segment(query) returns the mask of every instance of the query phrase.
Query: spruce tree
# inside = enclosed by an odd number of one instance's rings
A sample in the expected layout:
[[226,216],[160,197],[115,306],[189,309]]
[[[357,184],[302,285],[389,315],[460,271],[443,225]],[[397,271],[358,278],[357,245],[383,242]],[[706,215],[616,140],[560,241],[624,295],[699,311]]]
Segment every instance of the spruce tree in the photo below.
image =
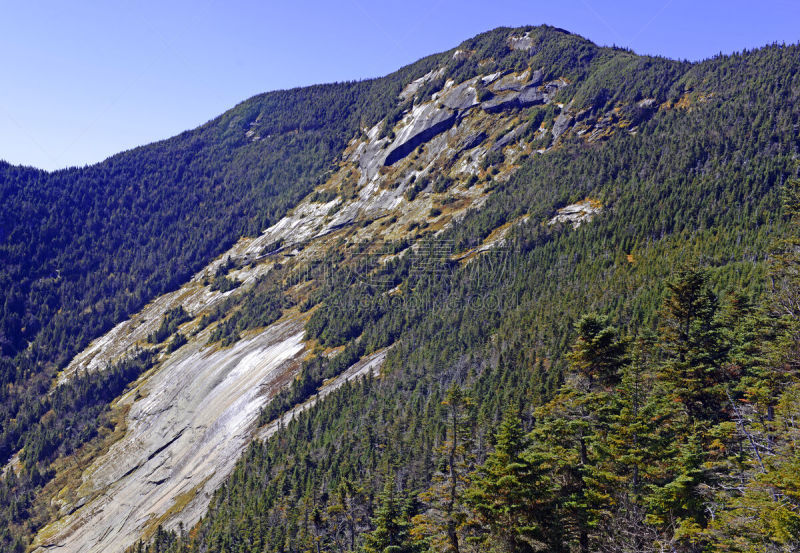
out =
[[724,398],[724,382],[722,365],[727,349],[717,320],[718,300],[708,287],[708,275],[705,270],[693,267],[681,270],[673,280],[667,284],[668,294],[663,305],[661,319],[662,348],[667,356],[661,374],[670,387],[672,396],[684,406],[690,425],[696,422],[717,417]]
[[409,533],[410,527],[410,511],[408,499],[397,491],[394,474],[389,474],[386,479],[384,487],[378,498],[379,505],[372,520],[374,530],[364,535],[364,553],[415,553],[415,548],[410,539]]
[[471,541],[479,543],[481,550],[499,552],[562,551],[562,541],[557,518],[555,488],[549,474],[549,458],[539,452],[526,449],[529,443],[528,438],[524,435],[519,417],[512,411],[508,411],[497,430],[495,449],[474,473],[472,484],[466,492],[465,497],[474,514],[475,535]]
[[448,391],[442,404],[445,408],[445,420],[447,431],[447,438],[436,451],[440,458],[439,468],[433,476],[431,486],[419,496],[421,501],[429,507],[426,511],[414,517],[414,526],[412,533],[416,540],[426,543],[431,550],[458,553],[462,550],[460,543],[467,514],[463,502],[463,492],[468,483],[467,475],[471,465],[472,433],[471,408],[473,401],[459,386],[452,386]]

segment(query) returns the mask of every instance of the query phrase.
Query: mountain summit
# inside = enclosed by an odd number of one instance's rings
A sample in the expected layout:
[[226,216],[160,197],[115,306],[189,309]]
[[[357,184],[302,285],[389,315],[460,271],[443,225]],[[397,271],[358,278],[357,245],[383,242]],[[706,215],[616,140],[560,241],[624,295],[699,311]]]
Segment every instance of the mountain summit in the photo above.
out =
[[259,94],[195,130],[111,157],[98,165],[50,173],[0,164],[0,377],[0,442],[5,476],[0,485],[3,550],[106,552],[251,551],[690,551],[797,544],[794,468],[796,313],[788,309],[796,295],[795,254],[800,62],[798,46],[770,47],[693,64],[600,47],[560,29],[545,26],[495,29],[380,78]]

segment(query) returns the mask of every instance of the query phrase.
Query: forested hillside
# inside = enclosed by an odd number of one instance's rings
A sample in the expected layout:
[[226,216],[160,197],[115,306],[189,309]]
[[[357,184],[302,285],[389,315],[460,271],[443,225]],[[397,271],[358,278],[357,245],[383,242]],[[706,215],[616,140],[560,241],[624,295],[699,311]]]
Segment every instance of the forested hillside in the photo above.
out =
[[[633,133],[617,134],[602,144],[588,145],[576,137],[544,156],[531,159],[478,210],[439,236],[467,252],[503,223],[527,215],[503,250],[431,275],[415,274],[407,257],[379,269],[386,283],[400,283],[405,299],[387,308],[380,295],[367,302],[344,281],[330,283],[307,329],[329,345],[355,344],[366,353],[393,344],[380,377],[355,381],[289,422],[282,433],[249,449],[197,528],[178,533],[161,532],[134,551],[791,551],[800,545],[796,435],[797,389],[798,199],[797,169],[800,78],[797,47],[769,47],[757,51],[712,59],[646,85],[663,91],[665,104]],[[577,229],[543,224],[553,208],[586,197],[598,198],[607,208],[601,216]],[[612,71],[595,78],[611,87],[602,94],[611,101],[625,94],[637,77]],[[329,374],[325,362],[308,366],[295,387],[295,402]],[[265,421],[282,410],[265,411]]]
[[[424,216],[378,244],[361,242],[357,253],[343,247],[359,228],[372,229],[378,219],[349,220],[353,234],[320,241],[324,255],[304,266],[290,250],[252,290],[225,301],[201,317],[194,334],[210,327],[209,348],[230,348],[245,332],[271,325],[291,307],[307,319],[304,338],[312,344],[298,375],[262,409],[259,426],[280,421],[276,434],[250,445],[196,527],[157,531],[132,547],[136,553],[303,551],[425,552],[514,551],[790,551],[800,548],[800,485],[797,481],[798,321],[800,214],[800,47],[777,45],[694,63],[640,56],[617,48],[602,48],[557,28],[494,30],[382,79],[275,92],[253,98],[196,130],[116,156],[95,166],[52,173],[0,165],[1,346],[0,445],[3,461],[18,452],[21,471],[9,471],[0,489],[1,546],[21,552],[55,509],[37,494],[54,475],[49,466],[109,427],[107,404],[131,382],[186,342],[177,325],[192,318],[183,309],[170,311],[135,356],[98,375],[87,374],[48,394],[54,373],[86,343],[158,295],[180,285],[242,235],[255,235],[276,222],[313,189],[312,201],[357,200],[368,188],[330,176],[350,171],[347,149],[384,154],[378,175],[403,192],[399,209],[381,216],[391,226],[412,202],[426,200]],[[480,127],[426,170],[420,158],[429,144],[410,141],[391,149],[417,111],[448,109],[447,102],[460,102],[448,124]],[[354,362],[380,352],[387,354],[379,374],[352,380],[290,419],[284,413],[310,399]],[[554,218],[561,208],[583,201],[597,206],[597,214],[575,226]],[[473,149],[476,167],[453,183],[456,159],[492,135],[493,146]],[[477,189],[482,200],[444,226],[436,219]],[[209,281],[210,290],[234,289],[224,266]],[[444,95],[466,83],[474,88],[475,100]],[[279,242],[264,249],[266,258],[284,249]],[[398,171],[403,154],[413,176]]]
[[[39,517],[30,511],[34,489],[49,479],[48,463],[97,435],[98,428],[109,423],[97,417],[95,399],[78,385],[68,408],[59,412],[62,425],[47,430],[40,420],[54,408],[47,394],[57,371],[90,341],[162,293],[177,287],[243,235],[254,235],[275,222],[322,180],[348,141],[365,125],[376,122],[389,110],[404,83],[428,71],[434,56],[382,79],[273,92],[254,97],[199,128],[170,139],[122,153],[94,166],[47,172],[0,163],[0,458],[3,463],[25,446],[26,471],[14,485],[20,511],[8,516],[28,528],[37,526]],[[140,372],[129,372],[121,387],[104,393],[103,407]]]

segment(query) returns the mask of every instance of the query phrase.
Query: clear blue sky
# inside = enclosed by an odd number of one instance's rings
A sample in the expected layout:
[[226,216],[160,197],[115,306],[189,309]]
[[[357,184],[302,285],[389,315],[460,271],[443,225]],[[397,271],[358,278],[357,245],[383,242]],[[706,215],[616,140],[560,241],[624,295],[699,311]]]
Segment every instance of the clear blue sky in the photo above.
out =
[[440,0],[339,0],[335,2],[212,1],[92,0],[0,0],[0,160],[50,169],[93,163],[122,150],[164,138],[204,122],[254,94],[274,89],[383,75],[430,53],[447,50],[467,38],[495,27],[548,23],[582,35],[599,44],[630,47],[637,52],[693,60],[776,42],[794,43],[800,41],[800,3],[796,0],[729,1],[679,0],[622,1],[604,0],[495,0],[491,2]]

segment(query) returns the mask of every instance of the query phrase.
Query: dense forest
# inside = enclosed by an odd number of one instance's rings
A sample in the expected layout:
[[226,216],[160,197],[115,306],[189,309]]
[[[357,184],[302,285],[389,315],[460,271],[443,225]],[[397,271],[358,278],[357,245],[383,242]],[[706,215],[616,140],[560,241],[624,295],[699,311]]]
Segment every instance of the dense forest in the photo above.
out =
[[[437,236],[465,256],[501,225],[515,223],[505,245],[463,263],[431,257],[432,274],[416,272],[404,242],[389,246],[401,253],[387,263],[359,269],[380,277],[357,284],[334,253],[315,269],[331,276],[299,309],[311,312],[306,336],[340,353],[306,360],[299,378],[264,408],[260,423],[281,420],[281,432],[248,448],[196,527],[158,532],[131,549],[137,553],[303,551],[425,552],[432,551],[792,551],[800,547],[800,489],[797,445],[800,266],[800,187],[796,181],[800,148],[800,47],[778,45],[690,64],[601,47],[555,28],[533,28],[530,52],[507,48],[508,28],[491,31],[459,46],[475,54],[465,60],[435,55],[383,79],[277,92],[253,98],[197,130],[111,158],[98,166],[49,173],[1,165],[0,326],[0,451],[4,460],[24,447],[20,475],[10,471],[2,484],[2,546],[24,552],[27,537],[45,515],[35,510],[34,492],[48,479],[47,464],[98,433],[106,404],[153,362],[149,350],[99,376],[86,375],[49,395],[53,372],[89,340],[162,292],[174,288],[240,236],[256,233],[275,221],[324,178],[346,143],[365,126],[401,117],[395,101],[404,84],[440,65],[454,82],[494,71],[541,67],[573,83],[560,96],[589,118],[616,108],[636,126],[596,144],[568,135],[552,151],[525,159],[510,180],[493,182],[487,202]],[[271,323],[290,302],[266,279],[237,301],[224,304],[200,321],[203,328],[235,308],[209,339],[227,346],[246,330]],[[281,414],[317,393],[322,383],[364,356],[387,349],[382,374],[354,380],[290,421]],[[604,205],[602,215],[579,227],[545,224],[556,209],[589,196]],[[179,309],[165,317],[150,343],[163,343],[187,314]],[[73,432],[47,430],[55,413]],[[443,85],[435,81],[417,93],[424,97]],[[635,107],[652,98],[659,110]],[[220,273],[213,285],[234,286]]]
[[[382,79],[324,85],[268,93],[249,99],[211,122],[173,138],[119,154],[97,165],[51,172],[0,163],[0,458],[3,465],[15,452],[44,440],[54,443],[23,456],[23,471],[15,477],[0,510],[0,519],[12,522],[0,529],[0,549],[17,550],[43,518],[31,513],[36,490],[50,477],[49,462],[95,435],[92,430],[79,439],[69,433],[52,431],[45,438],[41,418],[51,412],[48,398],[55,373],[92,340],[160,294],[176,288],[242,236],[256,235],[282,216],[324,178],[348,141],[366,125],[377,123],[390,108],[404,83],[427,72],[439,57],[433,55]],[[105,423],[98,419],[99,408],[108,404],[123,388],[111,387],[101,405],[80,401],[73,405],[69,415],[92,428]],[[169,346],[178,348],[181,337]]]
[[[321,382],[363,354],[391,346],[381,374],[350,383],[286,424],[282,432],[249,448],[197,527],[158,533],[133,552],[366,551],[791,551],[800,547],[800,509],[797,478],[797,374],[800,213],[798,175],[798,48],[771,47],[696,64],[656,85],[674,105],[641,122],[636,135],[618,135],[598,147],[575,140],[524,165],[508,183],[499,183],[488,203],[440,236],[467,252],[502,223],[528,215],[503,250],[428,276],[411,272],[409,255],[375,268],[387,287],[401,286],[405,301],[387,303],[384,295],[355,288],[346,275],[328,281],[306,330],[325,345],[346,347],[337,357],[308,361],[299,380],[264,411],[263,423],[315,393]],[[593,222],[576,229],[541,224],[554,208],[590,195],[609,208]],[[711,98],[686,109],[676,107],[685,96]]]

